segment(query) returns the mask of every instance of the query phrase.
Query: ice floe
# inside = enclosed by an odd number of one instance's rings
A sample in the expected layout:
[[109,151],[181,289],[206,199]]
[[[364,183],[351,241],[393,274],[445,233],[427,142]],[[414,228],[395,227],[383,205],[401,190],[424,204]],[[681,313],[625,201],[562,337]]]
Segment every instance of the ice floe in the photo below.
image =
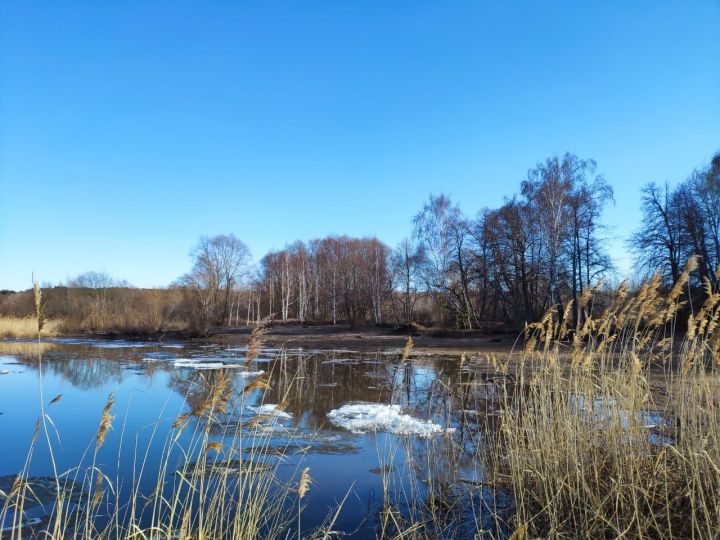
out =
[[117,340],[115,341],[99,341],[88,343],[91,347],[103,349],[114,349],[137,348],[149,348],[158,346],[160,343],[144,342],[137,342],[121,340]]
[[194,359],[173,359],[173,367],[177,368],[202,369],[236,369],[238,370],[237,374],[243,377],[255,377],[263,374],[266,372],[260,370],[256,371],[247,371],[244,365],[238,364],[229,364],[221,362],[205,361],[198,361]]
[[175,358],[176,356],[175,354],[168,352],[151,352],[146,354],[142,361],[148,362],[168,360]]
[[425,437],[452,431],[452,427],[447,429],[429,420],[424,420],[402,413],[402,408],[398,405],[357,402],[346,404],[329,412],[327,416],[331,423],[349,430],[355,433],[362,433],[382,431],[400,435],[416,435]]
[[360,365],[362,362],[356,359],[332,359],[323,361],[322,362],[323,365]]
[[288,419],[293,417],[292,415],[278,408],[278,404],[264,404],[259,406],[248,406],[247,408],[252,411],[259,415],[270,415]]
[[65,345],[78,345],[101,349],[152,348],[156,347],[169,348],[183,348],[185,345],[181,343],[121,340],[123,339],[112,340],[88,338],[44,338],[42,342],[55,343]]

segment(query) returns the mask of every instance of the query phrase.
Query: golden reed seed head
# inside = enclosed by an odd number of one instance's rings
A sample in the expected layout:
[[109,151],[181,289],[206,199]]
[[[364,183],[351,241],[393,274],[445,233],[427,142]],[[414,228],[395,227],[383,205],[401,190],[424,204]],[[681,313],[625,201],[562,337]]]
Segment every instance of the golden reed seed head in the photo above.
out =
[[223,444],[218,441],[213,441],[209,443],[208,443],[205,448],[205,452],[206,454],[212,451],[217,452],[219,452],[218,453],[223,451]]
[[96,437],[96,449],[99,449],[104,443],[108,432],[112,425],[112,421],[114,418],[111,413],[115,400],[114,396],[111,393],[102,412],[98,431]]
[[411,336],[409,336],[403,351],[402,355],[402,359],[404,360],[408,360],[410,356],[414,346],[414,343]]
[[312,482],[309,472],[311,468],[307,467],[303,470],[299,484],[298,491],[299,498],[302,499],[307,493]]
[[258,356],[262,347],[262,337],[267,331],[267,329],[273,318],[273,313],[264,318],[253,328],[248,341],[248,346],[246,360],[246,366],[250,366],[252,363]]

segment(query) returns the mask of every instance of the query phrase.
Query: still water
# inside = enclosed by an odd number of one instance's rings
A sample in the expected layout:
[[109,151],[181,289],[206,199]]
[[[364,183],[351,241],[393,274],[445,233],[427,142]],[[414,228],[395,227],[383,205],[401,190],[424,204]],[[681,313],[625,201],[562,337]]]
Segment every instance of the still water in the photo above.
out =
[[[408,516],[424,506],[431,484],[435,496],[441,490],[449,503],[446,523],[437,525],[438,537],[474,537],[481,529],[502,535],[493,516],[511,511],[511,497],[489,494],[483,483],[483,472],[477,457],[483,434],[492,423],[498,389],[485,371],[440,357],[425,356],[404,362],[398,351],[374,352],[264,349],[256,360],[246,367],[246,350],[209,343],[163,343],[55,338],[38,343],[13,340],[0,341],[0,489],[23,469],[43,400],[47,411],[54,466],[46,442],[36,445],[28,476],[38,479],[73,469],[94,447],[99,418],[110,395],[114,396],[113,425],[96,461],[107,477],[115,479],[120,501],[129,494],[129,485],[139,484],[141,493],[153,491],[158,480],[149,472],[160,468],[163,446],[179,416],[192,414],[219,377],[230,382],[221,425],[266,425],[262,458],[276,465],[280,480],[291,482],[299,470],[309,467],[313,481],[303,514],[302,531],[318,526],[345,500],[334,528],[353,538],[375,538],[378,533],[380,511],[390,503]],[[27,517],[41,519],[48,508],[29,507]],[[261,376],[268,386],[247,391],[246,387]],[[219,428],[213,437],[222,443],[225,431]],[[247,440],[245,450],[252,453],[252,439]],[[182,436],[192,437],[190,428]],[[144,474],[137,474],[143,462]]]

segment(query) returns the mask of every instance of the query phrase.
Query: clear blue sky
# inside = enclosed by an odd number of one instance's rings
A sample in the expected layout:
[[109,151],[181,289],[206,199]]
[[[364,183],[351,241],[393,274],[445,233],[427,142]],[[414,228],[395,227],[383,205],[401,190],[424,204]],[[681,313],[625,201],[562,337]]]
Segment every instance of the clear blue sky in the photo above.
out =
[[[376,235],[392,246],[411,231],[411,219],[430,193],[448,192],[468,214],[503,203],[536,162],[565,150],[594,159],[616,191],[617,205],[605,215],[617,238],[625,237],[639,220],[639,188],[649,180],[678,182],[720,148],[720,1],[564,2],[161,2],[61,2],[5,1],[0,7],[0,288],[27,288],[33,270],[41,281],[58,282],[86,270],[103,270],[140,286],[167,285],[190,267],[188,252],[201,234],[235,233],[249,245],[255,258],[288,242],[331,234]],[[624,271],[631,269],[620,239],[612,247]]]

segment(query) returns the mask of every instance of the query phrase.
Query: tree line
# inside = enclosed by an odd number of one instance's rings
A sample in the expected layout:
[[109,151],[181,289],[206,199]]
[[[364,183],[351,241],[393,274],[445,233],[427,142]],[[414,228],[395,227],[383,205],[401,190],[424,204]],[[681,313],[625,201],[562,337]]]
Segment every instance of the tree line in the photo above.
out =
[[[413,218],[406,238],[393,248],[373,237],[357,238],[334,236],[288,244],[284,249],[270,251],[254,266],[247,245],[233,234],[202,237],[191,253],[192,268],[166,290],[142,291],[101,273],[89,272],[47,292],[49,314],[73,321],[77,330],[105,331],[119,320],[143,333],[150,328],[188,328],[203,334],[218,326],[252,324],[270,315],[279,322],[411,325],[418,324],[474,329],[495,326],[514,329],[538,319],[553,305],[575,325],[580,324],[600,294],[586,294],[611,275],[614,266],[607,250],[608,230],[602,219],[604,209],[614,202],[612,186],[598,173],[596,162],[567,153],[538,163],[499,208],[485,208],[472,217],[465,214],[447,194],[431,195]],[[700,295],[706,281],[716,288],[720,263],[720,153],[675,187],[648,183],[641,191],[642,224],[628,242],[646,276],[660,271],[666,288],[677,282],[686,259],[696,256],[700,267],[692,285]],[[22,314],[32,303],[21,295],[0,295],[0,314]]]
[[374,238],[357,239],[334,237],[295,243],[282,250],[269,253],[262,260],[250,287],[253,298],[249,311],[255,319],[276,312],[281,320],[362,321],[406,325],[418,320],[433,324],[440,323],[466,329],[479,328],[488,321],[514,323],[535,320],[551,305],[562,305],[569,297],[576,299],[595,279],[612,268],[602,242],[600,216],[603,208],[612,198],[612,189],[596,172],[596,163],[569,155],[552,158],[534,168],[520,187],[520,191],[498,209],[486,209],[474,217],[467,217],[448,195],[431,196],[414,218],[411,234],[393,249]]

